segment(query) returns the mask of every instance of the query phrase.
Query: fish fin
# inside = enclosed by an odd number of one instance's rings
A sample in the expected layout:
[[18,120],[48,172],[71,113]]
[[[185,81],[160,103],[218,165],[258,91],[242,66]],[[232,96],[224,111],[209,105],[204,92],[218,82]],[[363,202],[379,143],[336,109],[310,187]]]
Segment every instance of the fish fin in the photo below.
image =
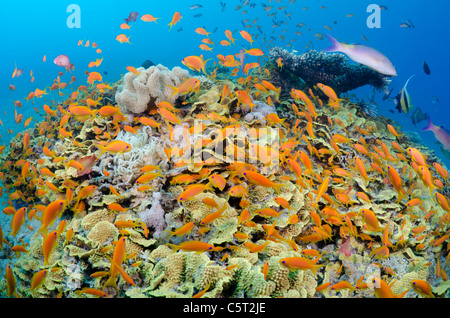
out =
[[432,122],[431,121],[429,114],[426,114],[427,116],[428,125],[422,129],[420,130],[425,131],[432,130],[433,126],[434,126]]
[[164,244],[172,248],[173,250],[174,248],[174,252],[178,251],[180,249],[178,245],[167,243],[168,244]]
[[279,196],[279,194],[280,188],[285,186],[285,184],[274,184],[272,187],[275,189]]
[[109,279],[108,279],[104,285],[102,290],[103,290],[108,286],[112,286],[118,291],[119,291],[116,281],[115,277],[111,275]]
[[167,99],[169,100],[177,94],[178,94],[178,88],[173,86],[167,85],[165,85],[173,90],[173,94]]
[[334,38],[328,34],[325,34],[328,39],[331,43],[332,45],[329,47],[321,51],[326,52],[333,52],[340,51],[342,45]]

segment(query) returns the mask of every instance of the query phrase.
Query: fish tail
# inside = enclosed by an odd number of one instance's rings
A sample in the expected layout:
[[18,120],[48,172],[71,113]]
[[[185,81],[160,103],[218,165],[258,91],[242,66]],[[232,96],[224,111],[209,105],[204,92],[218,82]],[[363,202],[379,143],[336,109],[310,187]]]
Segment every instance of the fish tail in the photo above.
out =
[[433,124],[431,121],[429,114],[427,114],[427,117],[428,125],[421,130],[424,131],[433,130],[434,125]]
[[[170,236],[168,237],[170,237],[176,234],[175,233],[174,231],[166,230],[168,229],[164,230],[165,231],[166,231],[170,233]],[[174,246],[173,243],[172,246]]]
[[286,186],[283,184],[274,184],[273,187],[276,191],[278,194],[279,195],[280,188]]
[[178,245],[167,243],[168,244],[164,244],[166,245],[173,249],[173,252],[176,252],[180,249]]
[[341,49],[341,44],[334,38],[328,34],[325,34],[328,39],[331,43],[332,45],[329,47],[323,50],[325,52],[333,52],[340,51]]
[[110,277],[105,283],[103,287],[103,291],[107,286],[113,286],[118,292],[119,290],[116,282],[115,275],[111,275]]
[[317,276],[317,270],[325,265],[313,265],[311,268],[311,270],[313,273],[316,278]]
[[105,147],[101,145],[97,144],[96,146],[101,150],[101,152],[99,156],[97,157],[101,157],[101,155],[103,155],[106,151],[106,147]]
[[165,85],[173,90],[173,94],[167,99],[169,100],[177,94],[178,94],[178,88],[173,86],[167,85]]

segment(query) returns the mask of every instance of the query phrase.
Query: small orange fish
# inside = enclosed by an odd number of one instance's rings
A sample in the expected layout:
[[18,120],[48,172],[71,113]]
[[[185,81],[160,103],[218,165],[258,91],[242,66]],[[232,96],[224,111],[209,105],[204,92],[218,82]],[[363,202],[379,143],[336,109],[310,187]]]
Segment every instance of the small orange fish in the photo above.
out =
[[369,231],[373,231],[375,232],[384,230],[380,227],[380,226],[377,218],[374,212],[368,209],[361,209],[361,211],[360,212],[365,223],[365,225]]
[[76,295],[87,294],[95,296],[102,298],[104,298],[108,296],[106,293],[98,289],[85,287],[85,288],[81,289],[83,290],[75,291]]
[[236,96],[237,98],[241,103],[249,106],[251,110],[252,110],[255,105],[252,100],[252,99],[247,92],[242,90],[238,90],[237,92],[236,90]]
[[35,290],[39,288],[44,282],[48,272],[47,268],[42,270],[37,272],[32,276],[30,290],[33,292],[33,298],[35,294]]
[[12,235],[15,237],[16,237],[21,227],[25,222],[26,217],[27,209],[26,207],[22,207],[15,212],[13,217],[11,221],[11,231],[10,235]]
[[7,290],[7,294],[6,292],[7,297],[12,297],[16,292],[16,280],[11,268],[10,264],[6,265],[6,272]]
[[173,16],[172,20],[168,25],[170,26],[169,31],[170,31],[173,26],[179,22],[182,17],[180,13],[179,12],[175,12]]
[[221,190],[221,191],[225,188],[226,184],[226,179],[220,175],[218,174],[214,174],[210,175],[208,179],[209,179],[213,186]]
[[204,60],[202,55],[198,56],[191,56],[185,57],[182,61],[182,63],[190,69],[198,71],[198,72],[203,71],[204,74],[207,75],[205,68],[207,60],[206,61]]
[[174,235],[179,237],[185,235],[185,234],[189,234],[194,226],[194,222],[189,222],[175,230],[174,231],[166,230],[164,230],[168,232],[172,235],[169,236],[174,236]]
[[102,150],[101,151],[100,155],[97,157],[99,157],[106,152],[112,153],[119,154],[131,151],[132,148],[131,145],[123,141],[117,140],[115,140],[110,142],[105,146],[103,146],[98,144],[97,147]]
[[48,233],[44,240],[43,245],[44,265],[48,265],[50,263],[48,263],[50,255],[56,243],[58,237],[57,235],[57,231],[51,231],[53,232]]
[[206,225],[211,223],[218,218],[223,217],[225,217],[221,214],[224,212],[225,208],[225,207],[215,212],[211,213],[204,217],[200,223],[202,225]]
[[205,185],[203,184],[197,184],[188,186],[185,191],[183,191],[180,195],[177,200],[180,202],[187,201],[192,199],[198,194],[206,190],[211,190],[211,191],[215,190],[212,187],[211,183],[209,183]]
[[406,194],[405,191],[402,186],[402,180],[399,175],[398,173],[393,166],[388,165],[388,176],[391,183],[398,194],[398,198],[397,202],[399,202],[404,198],[406,198]]
[[266,177],[254,171],[247,170],[242,172],[242,175],[249,181],[254,184],[260,185],[266,187],[271,187],[275,189],[278,194],[281,187],[284,187],[285,185],[280,183],[276,183],[270,180]]
[[165,120],[173,124],[176,124],[181,125],[181,121],[180,120],[177,116],[167,109],[165,108],[158,108],[158,112],[164,120]]
[[411,281],[411,286],[414,290],[417,293],[426,298],[435,298],[435,297],[432,292],[432,288],[430,284],[426,281],[418,279],[415,279]]
[[103,289],[107,286],[112,286],[116,288],[117,291],[118,289],[116,281],[116,277],[119,272],[118,266],[119,267],[122,263],[126,256],[125,248],[126,246],[126,239],[125,237],[121,237],[117,242],[114,250],[113,257],[111,260],[112,265],[110,268],[110,272],[109,270],[110,277],[105,284],[103,288]]
[[286,257],[288,258],[284,258],[280,259],[280,264],[285,267],[291,270],[311,270],[316,277],[317,277],[317,270],[325,265],[317,265],[311,260],[306,258],[300,257]]
[[129,42],[129,38],[131,37],[126,37],[126,35],[125,34],[121,34],[117,36],[116,39],[118,42],[123,43],[127,43],[132,44]]
[[225,30],[225,34],[228,40],[232,42],[234,44],[235,44],[235,40],[237,40],[232,37],[232,32],[229,30]]
[[214,251],[215,249],[214,245],[207,243],[199,241],[184,241],[178,245],[170,244],[165,244],[172,248],[176,251],[180,250],[180,249],[184,251],[194,251],[199,253],[209,251]]
[[243,30],[241,32],[240,30],[240,35],[246,40],[250,43],[251,47],[254,41],[251,36],[247,31]]
[[145,22],[153,22],[157,23],[156,21],[161,18],[156,18],[149,14],[145,14],[141,16],[141,20]]
[[140,72],[137,71],[135,67],[131,66],[127,66],[126,69],[130,72],[138,76],[140,75]]

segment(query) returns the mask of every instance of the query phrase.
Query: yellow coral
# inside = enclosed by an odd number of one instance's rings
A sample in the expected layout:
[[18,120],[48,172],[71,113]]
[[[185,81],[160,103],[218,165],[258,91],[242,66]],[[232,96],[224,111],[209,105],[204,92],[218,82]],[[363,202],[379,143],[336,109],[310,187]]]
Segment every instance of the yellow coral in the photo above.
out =
[[101,244],[102,246],[109,242],[116,241],[118,238],[119,233],[116,227],[111,222],[107,221],[101,221],[97,223],[96,223],[92,229],[90,231],[86,237],[90,239]]

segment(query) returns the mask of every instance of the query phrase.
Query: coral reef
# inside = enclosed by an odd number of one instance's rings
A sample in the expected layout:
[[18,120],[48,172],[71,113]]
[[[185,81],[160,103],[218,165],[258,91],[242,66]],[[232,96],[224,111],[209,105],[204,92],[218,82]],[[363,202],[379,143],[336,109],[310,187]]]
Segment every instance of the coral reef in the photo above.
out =
[[[116,94],[117,104],[105,115],[98,104],[90,115],[77,115],[62,106],[42,123],[17,135],[1,158],[1,178],[8,196],[8,206],[3,211],[12,231],[2,224],[1,256],[11,258],[11,268],[0,281],[0,293],[9,297],[14,294],[24,297],[193,297],[199,294],[206,298],[279,297],[379,297],[375,283],[384,280],[394,296],[421,297],[410,287],[413,279],[430,281],[434,297],[448,297],[448,250],[450,213],[446,170],[430,150],[417,144],[397,129],[392,121],[360,112],[351,101],[342,98],[337,105],[328,99],[321,100],[318,89],[312,87],[319,81],[340,87],[342,92],[355,85],[346,76],[356,73],[362,77],[355,82],[382,87],[386,80],[361,67],[348,66],[341,55],[325,55],[311,51],[299,58],[275,48],[271,56],[285,58],[284,65],[304,80],[311,90],[310,95],[296,100],[283,97],[279,89],[253,73],[254,87],[244,77],[236,81],[204,78],[179,99],[167,85],[176,86],[186,79],[194,78],[180,68],[169,70],[161,65],[138,69],[139,75],[127,72]],[[49,271],[43,284],[31,291],[30,277],[42,270]],[[102,96],[93,87],[78,96],[75,102]],[[66,128],[73,136],[61,135],[58,127],[66,114]],[[237,91],[247,92],[249,99],[238,98]],[[179,109],[172,106],[181,98],[185,105]],[[22,214],[26,208],[26,218],[15,222]],[[106,92],[110,97],[117,84]],[[305,73],[297,74],[302,67]]]

